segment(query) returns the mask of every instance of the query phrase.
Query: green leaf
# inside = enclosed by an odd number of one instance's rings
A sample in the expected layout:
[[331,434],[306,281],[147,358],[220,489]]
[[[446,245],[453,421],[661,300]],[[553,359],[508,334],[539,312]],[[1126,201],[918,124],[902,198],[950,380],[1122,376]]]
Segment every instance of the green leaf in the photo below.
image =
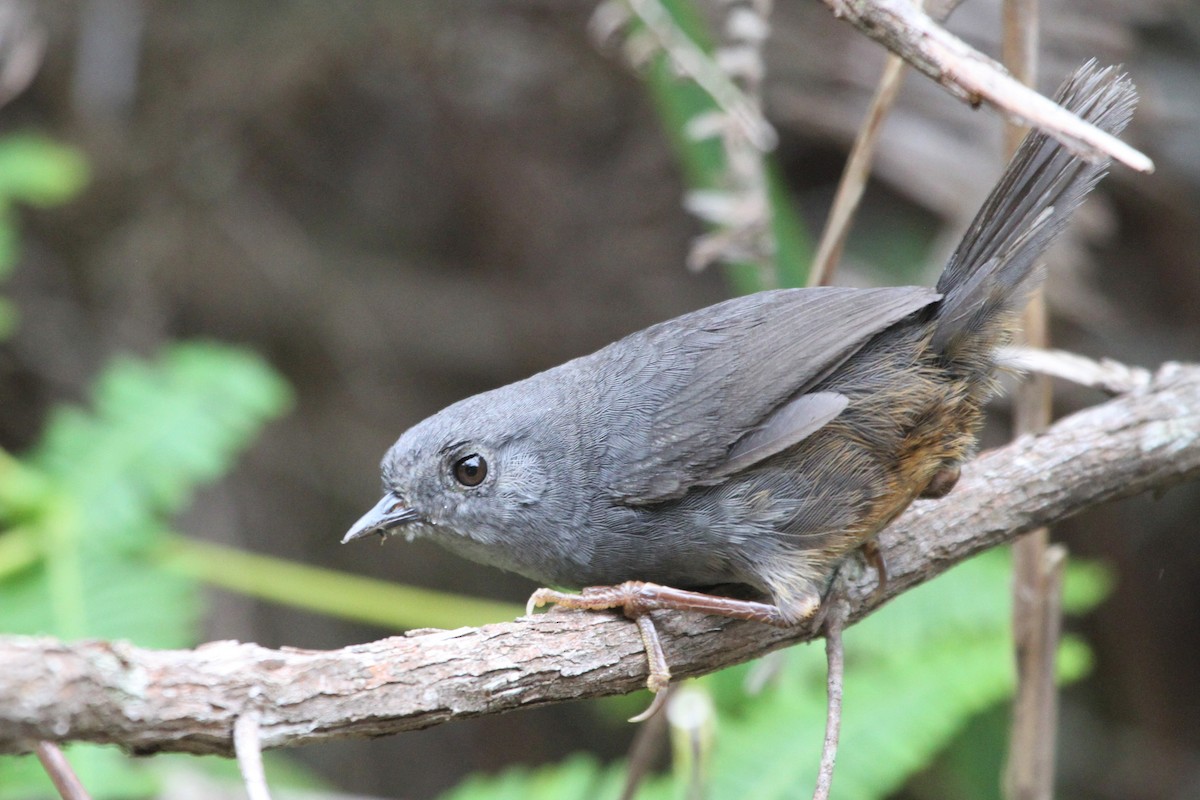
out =
[[[120,358],[96,381],[91,412],[67,407],[54,413],[42,441],[25,463],[6,458],[0,467],[26,481],[28,499],[0,492],[0,506],[20,513],[22,528],[4,532],[7,578],[0,582],[0,630],[25,633],[49,633],[68,638],[92,637],[125,638],[150,647],[181,647],[195,642],[199,603],[195,580],[157,567],[155,549],[166,540],[167,518],[184,506],[197,484],[220,477],[265,421],[281,412],[288,402],[288,392],[281,379],[256,357],[238,349],[203,343],[169,347],[155,363]],[[37,563],[30,564],[30,547],[37,553]]]
[[[0,280],[6,278],[16,263],[18,250],[18,225],[11,206],[15,200],[43,207],[62,203],[76,195],[87,181],[88,174],[87,163],[79,151],[34,134],[11,134],[0,138]],[[17,310],[10,301],[0,298],[0,341],[10,337],[19,319]]]
[[282,413],[291,400],[285,383],[256,356],[238,349],[210,344],[182,344],[171,346],[155,364],[122,357],[107,369],[95,386],[92,413],[66,407],[54,414],[40,447],[31,455],[31,462],[61,486],[81,512],[89,540],[103,539],[106,547],[139,548],[151,543],[158,528],[145,522],[181,511],[197,484],[212,481],[229,469],[235,456],[252,438],[265,421]]
[[87,161],[79,150],[37,134],[21,133],[0,137],[0,200],[15,200],[43,207],[61,204],[76,196],[90,179]]
[[1068,561],[1063,583],[1063,596],[1062,603],[1065,612],[1072,614],[1082,614],[1098,605],[1110,594],[1115,584],[1115,576],[1112,569],[1103,563],[1073,559]]
[[[194,582],[157,569],[149,561],[118,553],[104,553],[88,547],[86,564],[73,573],[82,607],[73,611],[68,619],[64,619],[62,601],[54,592],[63,591],[48,579],[46,566],[25,571],[0,585],[0,625],[6,633],[29,635],[52,634],[76,638],[131,639],[144,646],[160,648],[181,648],[195,644],[202,604]],[[65,589],[76,595],[76,587]]]
[[[281,379],[255,356],[234,348],[203,344],[172,345],[153,363],[119,358],[97,381],[90,410],[66,407],[55,412],[41,443],[25,461],[0,452],[0,526],[0,569],[0,630],[17,633],[132,640],[143,646],[165,649],[195,644],[201,603],[195,579],[160,567],[157,549],[168,540],[167,519],[183,507],[198,484],[220,477],[266,421],[287,407],[290,394]],[[71,747],[69,760],[95,798],[142,797],[156,793],[157,779],[145,762],[132,761],[114,748]],[[35,758],[0,758],[0,799],[52,796],[52,788]]]

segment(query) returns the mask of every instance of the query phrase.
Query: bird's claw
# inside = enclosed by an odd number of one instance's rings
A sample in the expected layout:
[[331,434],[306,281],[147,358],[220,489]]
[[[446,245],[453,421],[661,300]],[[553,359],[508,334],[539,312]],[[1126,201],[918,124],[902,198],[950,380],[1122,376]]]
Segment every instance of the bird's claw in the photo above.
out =
[[526,606],[526,616],[532,616],[535,610],[548,604],[582,610],[599,610],[619,608],[637,624],[648,662],[647,689],[654,694],[654,699],[645,711],[631,718],[629,722],[642,722],[655,715],[664,706],[671,677],[670,670],[656,629],[648,611],[638,607],[635,591],[642,585],[627,584],[615,587],[588,587],[580,594],[565,593],[545,588],[539,589],[530,596]]

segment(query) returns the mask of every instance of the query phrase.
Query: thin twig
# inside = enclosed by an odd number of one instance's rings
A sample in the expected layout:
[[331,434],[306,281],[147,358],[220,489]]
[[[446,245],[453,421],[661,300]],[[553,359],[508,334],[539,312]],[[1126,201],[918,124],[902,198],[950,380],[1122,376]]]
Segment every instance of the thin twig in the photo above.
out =
[[998,350],[998,362],[1006,368],[1025,371],[1031,371],[1069,381],[1076,384],[1102,390],[1115,395],[1146,388],[1153,378],[1151,371],[1138,367],[1132,367],[1110,359],[1094,360],[1078,354],[1060,350],[1015,346],[1006,346]]
[[266,780],[262,757],[262,747],[260,731],[260,717],[257,711],[246,711],[238,716],[234,724],[233,735],[235,754],[247,793],[250,800],[270,800],[270,794]]
[[65,755],[56,743],[45,741],[39,741],[35,748],[36,755],[63,800],[90,800],[90,796],[75,773]]
[[[1048,529],[1041,526],[1015,541],[1013,549],[1013,631],[1017,670],[1017,681],[1005,784],[1009,800],[1048,800],[1052,797],[1057,711],[1056,663],[1061,622],[1058,592],[1061,588],[1047,567],[1051,554]],[[1032,87],[1037,80],[1038,0],[1003,0],[1003,59],[1015,78]],[[1031,434],[1046,429],[1052,418],[1052,386],[1048,376],[1037,373],[1026,375],[1014,396],[1014,435]],[[1025,340],[1030,347],[1046,348],[1049,343],[1047,311],[1043,289],[1036,290],[1022,315]],[[1006,148],[1010,153],[1016,150],[1027,129],[1011,122],[1006,127]],[[1060,569],[1066,554],[1063,548],[1053,548]]]
[[[814,259],[808,282],[809,287],[828,285],[841,257],[847,237],[867,182],[883,125],[895,102],[907,72],[905,61],[896,54],[889,54],[866,117],[860,128],[847,160]],[[962,0],[941,0],[931,15],[939,21],[944,21]]]
[[809,276],[808,286],[828,285],[842,253],[843,248],[869,176],[872,162],[883,124],[897,97],[907,71],[904,61],[896,55],[889,55],[866,118],[859,130],[840,180]]
[[[1018,694],[1014,704],[1014,724],[1004,779],[1005,796],[1011,800],[1051,800],[1054,786],[1055,733],[1057,722],[1057,703],[1054,695],[1056,674],[1056,654],[1061,634],[1062,614],[1062,578],[1067,556],[1066,547],[1051,544],[1046,550],[1038,567],[1035,602],[1026,604],[1026,613],[1040,615],[1020,620],[1026,629],[1018,656],[1019,679],[1030,688]],[[1030,658],[1024,650],[1031,650],[1049,657]],[[1024,672],[1032,669],[1042,670],[1037,675]],[[1021,702],[1040,706],[1020,707]]]
[[830,793],[839,740],[842,709],[844,669],[844,651],[842,633],[846,619],[846,605],[839,597],[831,600],[834,605],[827,613],[823,627],[826,640],[827,672],[827,718],[822,753],[813,800],[828,800]]
[[[641,783],[649,773],[662,752],[668,730],[666,714],[657,713],[638,726],[628,751],[625,783],[621,795],[621,800],[633,800]],[[668,699],[674,687],[669,685],[659,692]]]

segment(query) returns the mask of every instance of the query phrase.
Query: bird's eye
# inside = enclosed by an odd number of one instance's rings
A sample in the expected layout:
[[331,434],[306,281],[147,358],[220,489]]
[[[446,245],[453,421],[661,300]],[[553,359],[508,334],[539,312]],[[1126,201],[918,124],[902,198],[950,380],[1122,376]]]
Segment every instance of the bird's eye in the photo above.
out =
[[487,476],[488,468],[486,460],[478,454],[473,453],[456,461],[453,466],[453,476],[462,486],[470,487],[478,486]]

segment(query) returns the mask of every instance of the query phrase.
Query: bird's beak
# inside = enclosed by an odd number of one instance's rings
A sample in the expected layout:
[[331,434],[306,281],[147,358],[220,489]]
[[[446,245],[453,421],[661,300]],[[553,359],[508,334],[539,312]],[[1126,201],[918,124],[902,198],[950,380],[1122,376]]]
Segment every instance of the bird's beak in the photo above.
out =
[[389,492],[369,511],[354,524],[342,539],[342,544],[377,533],[385,537],[392,529],[420,519],[420,515],[396,494]]

